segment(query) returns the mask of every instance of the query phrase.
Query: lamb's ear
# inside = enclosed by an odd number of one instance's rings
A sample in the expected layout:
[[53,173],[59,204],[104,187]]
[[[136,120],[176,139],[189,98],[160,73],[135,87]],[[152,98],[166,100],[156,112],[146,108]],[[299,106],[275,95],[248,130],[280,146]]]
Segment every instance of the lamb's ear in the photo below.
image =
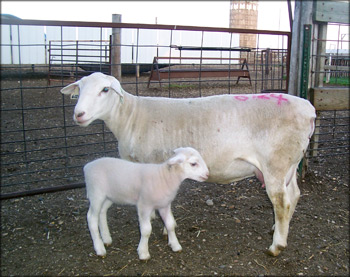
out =
[[71,84],[61,89],[61,93],[66,94],[66,95],[69,94],[71,95],[71,98],[77,98],[79,95],[79,81],[76,82]]
[[181,154],[178,154],[168,160],[168,165],[173,165],[183,163],[185,161],[186,157],[185,155],[180,153]]
[[121,102],[123,101],[124,93],[123,95],[123,90],[118,80],[111,76],[108,77],[112,79],[112,82],[110,87],[121,97]]

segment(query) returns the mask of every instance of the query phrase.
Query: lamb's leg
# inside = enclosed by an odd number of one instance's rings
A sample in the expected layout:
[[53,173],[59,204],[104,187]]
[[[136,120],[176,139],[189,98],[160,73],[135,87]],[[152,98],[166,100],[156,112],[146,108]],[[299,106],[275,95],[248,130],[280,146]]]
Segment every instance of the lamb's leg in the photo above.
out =
[[111,245],[112,241],[112,239],[109,230],[107,220],[107,212],[109,208],[113,203],[113,202],[107,199],[106,199],[103,204],[100,212],[99,223],[99,227],[101,236],[104,243],[107,246]]
[[152,231],[151,220],[151,215],[153,211],[151,208],[138,205],[137,207],[138,211],[139,222],[140,226],[141,238],[137,249],[140,261],[141,260],[147,260],[151,257],[149,253],[148,245],[148,241]]
[[160,215],[164,223],[167,230],[168,236],[168,243],[171,247],[174,252],[177,252],[182,250],[182,248],[176,236],[175,232],[176,222],[171,211],[171,205],[168,205],[167,207],[160,209],[159,210]]
[[87,218],[89,230],[92,238],[95,251],[98,256],[105,256],[106,254],[106,250],[103,242],[100,235],[98,226],[99,220],[100,211],[102,206],[103,200],[101,199],[90,199],[90,206],[87,214]]

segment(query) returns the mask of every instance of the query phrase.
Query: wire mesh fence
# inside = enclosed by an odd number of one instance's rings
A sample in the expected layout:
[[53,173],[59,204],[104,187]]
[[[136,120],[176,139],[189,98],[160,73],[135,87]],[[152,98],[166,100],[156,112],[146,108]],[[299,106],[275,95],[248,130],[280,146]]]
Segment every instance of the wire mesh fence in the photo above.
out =
[[349,163],[350,135],[349,136],[350,113],[348,109],[349,101],[350,72],[349,67],[349,61],[350,57],[349,48],[349,36],[348,34],[349,24],[331,23],[320,25],[313,29],[313,41],[311,65],[312,68],[311,75],[315,105],[317,109],[317,116],[315,133],[313,141],[310,148],[309,159],[322,162],[326,159],[330,160],[329,167],[347,167]]
[[[1,193],[3,198],[83,186],[82,166],[93,159],[103,156],[118,157],[117,140],[100,120],[85,128],[78,127],[74,123],[72,117],[76,100],[65,97],[59,92],[62,87],[93,72],[98,71],[110,74],[113,68],[118,67],[121,73],[120,81],[125,90],[135,95],[144,96],[179,97],[196,97],[229,93],[259,93],[263,91],[286,91],[288,83],[288,69],[290,50],[289,32],[280,32],[217,28],[153,25],[69,22],[13,21],[2,22],[1,111]],[[158,70],[165,70],[169,74],[168,78],[152,82],[148,88],[155,57],[167,57],[166,62],[158,63]],[[250,49],[239,46],[239,34],[250,32],[257,36],[257,47]],[[113,45],[111,40],[112,28],[121,28],[122,37],[120,45]],[[112,50],[116,46],[120,48],[121,63],[113,63]],[[328,136],[325,141],[319,144],[318,155],[323,155],[322,147],[329,147]],[[238,70],[240,75],[249,72],[249,78],[241,78],[237,84],[238,77],[233,70]],[[182,71],[183,76],[171,78],[170,73],[177,70]],[[197,72],[199,76],[189,78],[187,74],[192,70]],[[266,41],[277,41],[277,47],[271,47]],[[175,58],[183,57],[194,58],[185,62]],[[204,71],[209,68],[212,76],[205,76]],[[217,71],[228,73],[222,76],[214,75]],[[345,122],[338,123],[344,127],[348,116],[343,115]],[[247,67],[241,68],[245,60]]]

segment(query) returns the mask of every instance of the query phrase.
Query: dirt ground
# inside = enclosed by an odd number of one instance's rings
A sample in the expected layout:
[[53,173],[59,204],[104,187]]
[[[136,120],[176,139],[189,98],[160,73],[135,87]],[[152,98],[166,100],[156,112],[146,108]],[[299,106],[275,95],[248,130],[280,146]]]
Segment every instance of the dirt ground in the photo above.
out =
[[[269,232],[273,224],[272,206],[265,191],[257,179],[251,178],[233,184],[223,185],[185,181],[181,187],[177,197],[173,203],[173,212],[178,224],[177,235],[183,249],[181,253],[173,253],[161,233],[162,225],[159,217],[152,222],[153,232],[150,239],[150,253],[152,258],[146,262],[139,261],[136,249],[139,241],[139,234],[136,210],[132,207],[124,207],[113,205],[108,212],[109,224],[113,242],[107,250],[107,256],[103,259],[95,255],[86,220],[88,205],[85,188],[1,201],[1,276],[21,275],[60,276],[82,275],[101,276],[152,276],[156,275],[169,276],[217,275],[256,276],[270,275],[287,276],[349,276],[349,157],[339,156],[332,156],[324,158],[315,158],[310,161],[308,174],[298,182],[302,194],[291,222],[287,248],[277,257],[270,257],[264,252],[272,242],[272,236]],[[151,91],[155,96],[167,92],[153,85]],[[244,89],[246,85],[239,85],[240,90]],[[198,88],[188,87],[192,92]],[[204,86],[203,94],[207,93]],[[126,90],[132,90],[125,85]],[[5,121],[1,119],[3,126]]]

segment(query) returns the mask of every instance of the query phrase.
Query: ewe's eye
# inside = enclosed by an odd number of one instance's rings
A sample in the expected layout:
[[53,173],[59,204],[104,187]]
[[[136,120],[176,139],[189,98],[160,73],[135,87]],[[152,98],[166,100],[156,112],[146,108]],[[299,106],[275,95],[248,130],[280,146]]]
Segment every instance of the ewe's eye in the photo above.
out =
[[101,92],[107,93],[109,90],[109,88],[108,87],[104,87]]
[[197,163],[195,162],[193,163],[191,163],[192,168],[193,167],[197,166]]

